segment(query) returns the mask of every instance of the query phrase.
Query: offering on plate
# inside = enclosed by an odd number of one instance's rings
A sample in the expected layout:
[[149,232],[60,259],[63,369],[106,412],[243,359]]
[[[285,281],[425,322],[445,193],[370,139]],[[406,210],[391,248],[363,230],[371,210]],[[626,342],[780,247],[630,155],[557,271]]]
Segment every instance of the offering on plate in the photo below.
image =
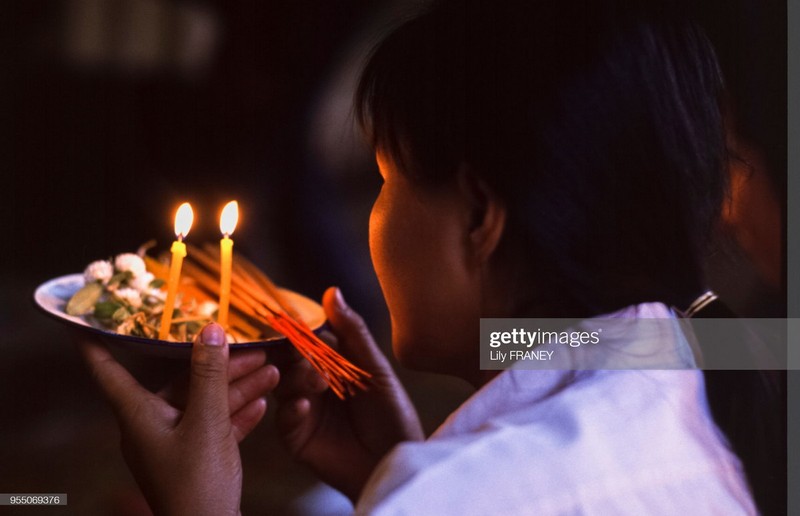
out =
[[[148,270],[143,256],[132,253],[122,253],[112,260],[98,260],[89,264],[83,272],[85,285],[74,294],[67,304],[65,312],[69,315],[85,317],[93,326],[99,326],[119,334],[153,338],[159,337],[159,329],[167,300],[167,292],[162,288],[165,284],[163,277],[156,277],[152,271]],[[187,297],[184,303],[183,297],[175,299],[173,303],[173,315],[168,336],[169,340],[182,341],[191,341],[204,325],[213,320],[217,305],[209,299],[202,299],[198,296]]]
[[[365,389],[369,373],[352,364],[318,337],[306,319],[310,311],[316,318],[322,308],[307,299],[304,305],[296,306],[296,301],[306,299],[297,294],[278,288],[266,274],[239,253],[232,257],[229,322],[227,329],[230,344],[248,343],[276,335],[284,336],[304,358],[308,360],[339,397],[355,393],[354,387]],[[112,259],[94,261],[87,266],[83,274],[83,284],[66,303],[65,313],[73,317],[80,317],[90,326],[118,334],[152,339],[157,342],[167,294],[164,288],[170,273],[169,254],[158,259],[146,254],[153,244],[148,242],[135,253],[123,253]],[[167,340],[179,343],[191,342],[206,323],[217,320],[221,265],[219,245],[206,244],[200,247],[186,244],[186,255],[177,292]],[[309,302],[315,306],[315,310],[309,310]]]
[[[122,253],[112,258],[92,261],[81,275],[71,275],[49,281],[38,288],[34,299],[45,312],[65,322],[102,331],[105,335],[125,337],[157,346],[188,347],[205,324],[214,321],[223,324],[231,347],[261,345],[284,337],[310,363],[340,399],[354,393],[356,388],[365,389],[370,374],[354,365],[331,348],[314,332],[324,324],[324,313],[318,304],[298,294],[277,287],[266,274],[239,253],[233,254],[231,236],[238,217],[238,206],[233,201],[224,209],[220,227],[223,237],[219,245],[206,244],[198,247],[183,241],[192,222],[181,223],[181,209],[175,216],[176,239],[170,253],[158,258],[146,254],[155,243],[144,244],[136,253]],[[63,289],[70,289],[66,299],[63,295]]]

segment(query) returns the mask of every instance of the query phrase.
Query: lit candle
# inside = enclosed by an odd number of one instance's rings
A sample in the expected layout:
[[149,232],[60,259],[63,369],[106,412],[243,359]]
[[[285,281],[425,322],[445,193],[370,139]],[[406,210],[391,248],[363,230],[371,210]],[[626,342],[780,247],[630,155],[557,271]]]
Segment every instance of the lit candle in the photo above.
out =
[[189,203],[182,203],[178,209],[175,216],[175,232],[177,240],[173,242],[171,249],[171,263],[168,284],[168,288],[167,295],[162,315],[159,336],[159,340],[166,340],[169,336],[172,316],[180,278],[180,274],[183,260],[186,255],[186,246],[183,242],[183,238],[188,234],[193,222],[193,212]]
[[220,241],[220,255],[221,259],[220,274],[220,291],[218,315],[217,319],[219,324],[224,328],[227,328],[230,297],[232,262],[232,255],[233,241],[230,237],[236,227],[238,220],[238,205],[237,201],[230,201],[223,209],[220,218],[220,227],[223,237]]

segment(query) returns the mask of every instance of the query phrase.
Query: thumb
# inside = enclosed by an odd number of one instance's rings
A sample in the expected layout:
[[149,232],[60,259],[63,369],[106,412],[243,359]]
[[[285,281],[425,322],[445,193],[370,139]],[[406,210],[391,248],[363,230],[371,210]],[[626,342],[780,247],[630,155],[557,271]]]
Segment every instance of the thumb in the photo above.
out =
[[373,337],[360,315],[353,310],[345,301],[340,289],[332,286],[323,294],[323,306],[326,316],[332,327],[334,333],[338,339],[340,348],[344,355],[351,359],[358,365],[373,373],[385,369],[391,369],[388,361],[383,353],[376,344]]
[[204,327],[195,340],[192,350],[189,390],[186,412],[186,416],[190,418],[198,417],[202,419],[221,417],[227,419],[229,414],[228,395],[228,380],[227,376],[229,356],[229,351],[224,330],[219,324],[210,323]]

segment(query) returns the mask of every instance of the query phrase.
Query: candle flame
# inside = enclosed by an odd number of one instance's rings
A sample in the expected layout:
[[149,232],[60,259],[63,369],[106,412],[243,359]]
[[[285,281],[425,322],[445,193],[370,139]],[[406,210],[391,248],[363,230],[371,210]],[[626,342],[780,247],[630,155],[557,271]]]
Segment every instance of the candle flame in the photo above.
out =
[[189,203],[187,202],[181,204],[176,213],[175,218],[175,223],[174,227],[176,236],[181,239],[187,235],[192,225],[194,216],[193,211]]
[[223,235],[228,236],[232,234],[236,227],[239,215],[238,208],[238,201],[230,201],[225,206],[222,211],[220,218],[220,229]]

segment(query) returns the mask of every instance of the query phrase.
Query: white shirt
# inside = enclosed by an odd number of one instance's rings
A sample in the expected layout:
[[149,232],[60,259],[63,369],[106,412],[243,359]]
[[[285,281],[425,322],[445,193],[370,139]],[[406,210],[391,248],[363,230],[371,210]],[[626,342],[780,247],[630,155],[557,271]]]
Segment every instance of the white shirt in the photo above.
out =
[[[563,514],[614,515],[650,515],[757,514],[739,461],[729,450],[725,439],[712,420],[706,401],[702,372],[695,370],[653,370],[537,371],[513,369],[501,373],[467,400],[427,441],[399,444],[382,460],[365,487],[356,509],[356,514],[383,515],[559,515]],[[646,304],[624,310],[614,316],[672,316],[663,304]],[[687,340],[679,333],[659,337],[674,357],[689,357]],[[665,368],[674,368],[678,364],[665,364]],[[635,343],[636,334],[626,339]]]

